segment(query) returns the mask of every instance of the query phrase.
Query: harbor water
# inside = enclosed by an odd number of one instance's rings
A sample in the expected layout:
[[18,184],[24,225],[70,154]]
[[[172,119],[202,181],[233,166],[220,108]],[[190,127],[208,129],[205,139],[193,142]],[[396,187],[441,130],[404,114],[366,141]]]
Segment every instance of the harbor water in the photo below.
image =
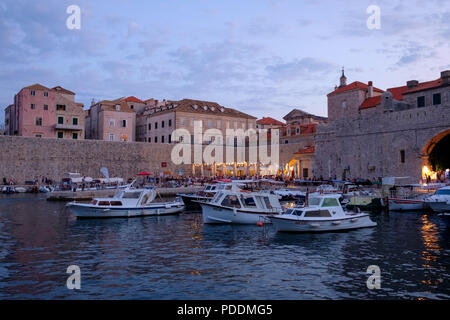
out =
[[[42,194],[0,195],[0,299],[450,299],[450,276],[448,272],[450,261],[450,231],[436,214],[412,212],[383,212],[371,215],[377,227],[338,233],[296,234],[277,233],[272,226],[203,225],[200,212],[188,212],[175,216],[151,217],[124,219],[78,220],[64,206],[65,202],[48,202]],[[81,289],[69,290],[66,286],[67,268],[72,265],[80,266],[81,274]],[[367,268],[372,265],[380,267],[381,289],[369,289]]]

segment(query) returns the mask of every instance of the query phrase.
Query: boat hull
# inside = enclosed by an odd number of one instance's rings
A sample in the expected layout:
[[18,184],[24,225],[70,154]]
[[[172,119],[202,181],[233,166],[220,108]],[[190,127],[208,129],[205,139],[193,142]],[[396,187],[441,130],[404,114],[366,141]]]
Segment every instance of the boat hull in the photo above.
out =
[[300,220],[288,219],[274,216],[270,218],[277,231],[284,232],[319,232],[342,231],[376,226],[377,224],[371,220],[368,215],[364,215],[358,216],[352,218],[348,218],[336,220],[327,220],[323,221],[315,220]]
[[425,203],[435,212],[450,212],[450,204],[445,201],[431,201]]
[[87,218],[123,218],[149,216],[155,216],[176,214],[183,211],[184,207],[181,203],[169,203],[163,206],[159,205],[142,207],[131,208],[98,207],[81,204],[73,203],[69,203],[68,206],[78,219]]
[[202,211],[203,220],[205,224],[251,224],[255,225],[260,222],[266,223],[270,223],[270,220],[268,219],[269,213],[260,213],[246,212],[241,210],[221,207],[203,203],[200,203]]
[[389,210],[396,211],[411,211],[426,210],[427,206],[423,200],[402,199],[394,198],[389,198]]
[[177,194],[177,196],[181,197],[182,200],[186,207],[186,208],[199,211],[201,210],[201,206],[200,205],[197,201],[207,201],[212,198],[208,197],[205,197],[192,195],[182,194]]

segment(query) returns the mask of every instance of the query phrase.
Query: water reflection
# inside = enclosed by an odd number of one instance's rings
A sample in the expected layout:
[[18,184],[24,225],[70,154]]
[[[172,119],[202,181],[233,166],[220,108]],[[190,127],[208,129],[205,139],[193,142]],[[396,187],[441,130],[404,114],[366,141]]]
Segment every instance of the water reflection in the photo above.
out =
[[[32,196],[22,199],[0,196],[0,298],[81,299],[99,298],[138,299],[310,299],[351,298],[376,299],[383,298],[446,299],[450,297],[447,270],[449,258],[449,233],[437,216],[414,213],[384,213],[371,217],[378,223],[378,227],[340,233],[300,234],[277,233],[273,227],[214,225],[203,225],[201,213],[185,213],[178,216],[151,217],[127,219],[77,220],[67,211],[62,203],[50,203]],[[65,288],[67,265],[78,264],[82,271],[82,291],[72,291]],[[382,290],[368,291],[366,269],[371,264],[379,265],[382,272]]]

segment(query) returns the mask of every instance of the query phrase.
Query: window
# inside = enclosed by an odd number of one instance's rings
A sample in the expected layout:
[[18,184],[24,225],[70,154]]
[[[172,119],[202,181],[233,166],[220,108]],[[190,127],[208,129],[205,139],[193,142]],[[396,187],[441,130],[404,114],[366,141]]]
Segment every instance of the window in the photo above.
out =
[[36,126],[42,126],[42,118],[38,117],[37,119],[36,117]]
[[251,208],[256,208],[257,206],[255,200],[252,196],[243,196],[241,199],[243,203],[244,207]]
[[151,128],[151,123],[149,123],[148,125],[148,129],[150,132]]
[[66,106],[65,105],[61,105],[57,104],[56,106],[56,110],[59,111],[64,111],[66,110]]
[[35,104],[31,104],[30,106],[31,110],[34,110],[35,108]]
[[40,138],[42,138],[42,135],[40,134],[36,134],[35,137]]
[[131,105],[130,108],[133,109],[134,109],[134,105]]
[[73,125],[78,125],[78,118],[73,118]]
[[114,127],[115,125],[115,120],[113,119],[109,119],[109,125],[110,127]]
[[161,136],[161,143],[164,143],[165,139],[165,136]]
[[43,108],[45,109],[43,110],[48,110],[48,105],[44,104]]
[[165,121],[161,121],[161,128],[164,128],[165,126]]
[[125,128],[126,126],[126,120],[121,120],[121,127]]
[[168,121],[168,126],[171,127],[172,125],[172,121],[170,118]]
[[339,206],[338,202],[336,198],[325,198],[322,204],[322,207],[332,207]]
[[329,211],[327,210],[316,210],[312,211],[306,211],[304,215],[304,217],[331,217],[331,215]]
[[31,90],[30,94],[31,96],[35,96],[35,91],[33,90]]
[[212,128],[213,123],[212,120],[208,120],[208,127],[211,128]]
[[433,105],[440,105],[441,103],[441,94],[439,93],[435,93],[437,94],[433,94]]
[[120,106],[118,103],[115,107],[116,111],[120,111]]
[[110,133],[112,134],[109,134],[109,141],[114,141],[114,134]]
[[342,101],[342,108],[346,108],[346,101]]
[[58,124],[64,124],[64,117],[60,116],[58,118]]
[[184,136],[180,136],[179,139],[179,141],[180,143],[184,141]]
[[400,159],[401,163],[405,163],[405,150],[400,150]]
[[182,117],[181,116],[180,121],[181,126],[184,126],[185,124],[185,119],[186,118]]
[[61,132],[57,132],[57,138],[62,139],[63,137],[63,132],[59,131]]
[[168,137],[168,143],[171,143],[171,134],[169,134]]
[[217,120],[217,128],[220,129],[221,129],[221,120]]
[[306,178],[308,177],[309,171],[308,173],[308,168],[303,168],[303,177]]
[[149,144],[150,143],[151,143],[152,138],[150,136],[148,139]]
[[154,140],[155,143],[158,143],[158,137],[155,137]]
[[158,129],[158,123],[156,122],[155,121],[154,126],[155,130]]
[[418,108],[423,107],[425,107],[425,96],[419,96],[421,97],[417,97],[417,106]]
[[190,120],[190,124],[193,128],[194,126],[194,118],[191,118]]
[[285,140],[285,144],[288,144],[288,140]]
[[195,142],[194,135],[191,135],[191,145],[194,145]]
[[44,92],[44,97],[48,97],[48,92]]
[[78,140],[78,133],[72,133],[72,138],[76,140],[77,138]]
[[228,195],[222,200],[221,205],[223,206],[230,207],[241,208],[241,206],[237,197],[238,196],[232,195]]

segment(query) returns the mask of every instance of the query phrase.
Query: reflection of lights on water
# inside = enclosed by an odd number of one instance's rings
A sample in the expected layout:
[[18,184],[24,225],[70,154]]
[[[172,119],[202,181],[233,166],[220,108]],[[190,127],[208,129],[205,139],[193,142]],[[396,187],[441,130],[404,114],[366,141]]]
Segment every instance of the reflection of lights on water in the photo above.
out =
[[[423,240],[425,248],[422,252],[422,258],[428,263],[437,261],[437,256],[432,252],[435,251],[443,250],[439,245],[438,229],[436,225],[430,221],[426,215],[423,215],[421,219],[423,223],[421,230]],[[424,264],[423,267],[430,268],[432,267],[428,264]]]

